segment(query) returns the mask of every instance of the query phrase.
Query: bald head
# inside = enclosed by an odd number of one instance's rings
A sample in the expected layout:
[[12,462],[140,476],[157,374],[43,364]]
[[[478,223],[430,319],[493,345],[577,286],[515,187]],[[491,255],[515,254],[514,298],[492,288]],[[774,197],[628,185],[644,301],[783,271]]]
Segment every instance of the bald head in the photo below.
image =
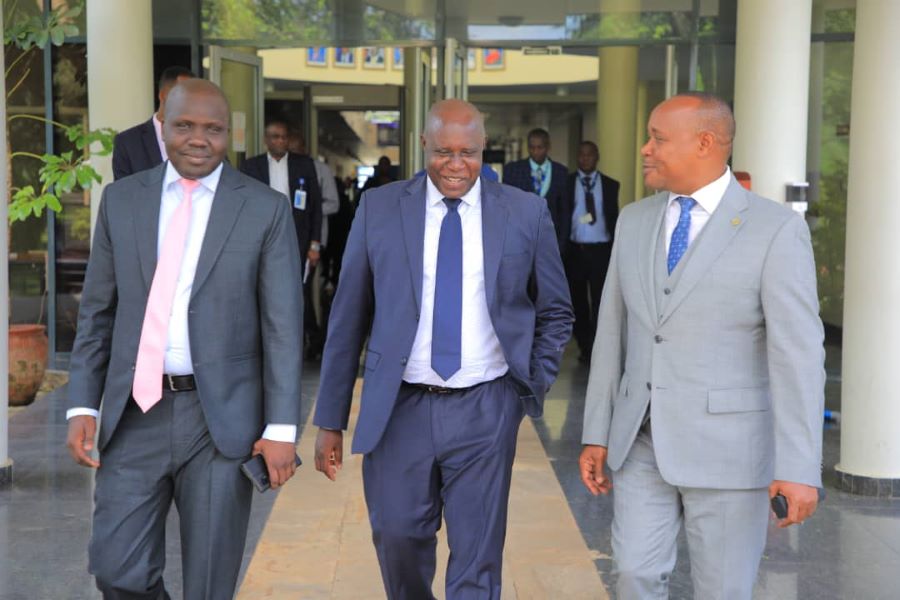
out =
[[181,176],[188,179],[199,179],[212,173],[223,161],[227,151],[229,136],[229,108],[227,100],[219,87],[208,81],[200,79],[187,79],[174,86],[168,96],[165,107],[165,116],[163,124],[163,136],[169,160]]
[[428,176],[440,193],[448,198],[461,198],[470,191],[478,179],[480,173],[485,142],[485,132],[483,116],[472,104],[461,100],[449,99],[434,104],[428,114],[422,138]]
[[480,134],[481,138],[485,138],[485,133],[483,116],[473,104],[457,99],[448,99],[435,103],[427,115],[425,126],[424,137],[429,135],[449,124],[454,124],[473,128]]
[[676,95],[667,101],[687,106],[693,119],[697,132],[710,131],[716,138],[716,142],[727,150],[726,160],[730,154],[736,127],[732,110],[726,102],[717,96],[706,92],[686,92]]
[[661,103],[652,111],[648,124],[648,140],[641,150],[645,183],[649,187],[685,195],[689,195],[720,177],[725,172],[731,151],[735,128],[734,120],[730,107],[722,100],[710,94],[695,92],[690,92],[677,95]]

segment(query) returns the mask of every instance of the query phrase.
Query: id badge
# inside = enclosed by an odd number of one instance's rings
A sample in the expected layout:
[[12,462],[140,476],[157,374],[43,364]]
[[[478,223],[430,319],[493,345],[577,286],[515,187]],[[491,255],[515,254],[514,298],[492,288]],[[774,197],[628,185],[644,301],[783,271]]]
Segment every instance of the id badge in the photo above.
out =
[[579,222],[582,224],[588,224],[588,225],[593,223],[593,219],[592,214],[588,213],[583,215],[579,218]]
[[295,209],[302,210],[306,210],[306,206],[307,192],[304,190],[298,189],[295,190],[294,199],[293,205]]

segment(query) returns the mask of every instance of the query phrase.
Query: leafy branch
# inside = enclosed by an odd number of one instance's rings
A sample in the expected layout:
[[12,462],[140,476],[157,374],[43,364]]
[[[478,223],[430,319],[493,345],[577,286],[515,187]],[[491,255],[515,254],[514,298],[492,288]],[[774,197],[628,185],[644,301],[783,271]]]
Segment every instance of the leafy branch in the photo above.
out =
[[[31,114],[17,114],[9,117],[8,122],[18,119],[29,119],[49,124],[61,131],[74,146],[76,151],[68,151],[57,154],[39,154],[23,151],[11,151],[9,160],[19,157],[37,160],[42,163],[38,173],[40,186],[28,185],[10,189],[9,218],[10,222],[23,221],[32,216],[40,217],[45,209],[57,212],[62,210],[61,197],[78,189],[88,189],[95,183],[101,183],[102,178],[89,162],[89,155],[106,156],[112,152],[115,131],[109,128],[87,131],[80,124],[70,125]],[[4,43],[19,48],[21,52],[11,63],[4,73],[8,82],[14,70],[21,63],[24,67],[7,94],[7,100],[30,74],[30,68],[23,60],[35,50],[43,50],[49,42],[56,46],[62,45],[66,37],[78,35],[79,31],[73,20],[82,13],[81,5],[70,7],[64,5],[50,11],[46,16],[34,15],[9,22],[4,32]]]

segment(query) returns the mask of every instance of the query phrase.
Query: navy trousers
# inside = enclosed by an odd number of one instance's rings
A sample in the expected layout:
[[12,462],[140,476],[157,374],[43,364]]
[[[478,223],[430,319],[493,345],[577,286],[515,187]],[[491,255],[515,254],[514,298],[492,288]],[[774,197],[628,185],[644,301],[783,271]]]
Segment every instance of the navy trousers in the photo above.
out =
[[509,489],[518,430],[525,408],[509,377],[503,377],[460,393],[437,394],[404,384],[400,390],[391,419],[378,446],[364,457],[363,472],[365,493],[375,546],[387,595],[390,600],[425,600],[434,598],[431,588],[436,566],[436,533],[444,516],[450,553],[446,577],[446,600],[500,600],[502,555],[505,538]]

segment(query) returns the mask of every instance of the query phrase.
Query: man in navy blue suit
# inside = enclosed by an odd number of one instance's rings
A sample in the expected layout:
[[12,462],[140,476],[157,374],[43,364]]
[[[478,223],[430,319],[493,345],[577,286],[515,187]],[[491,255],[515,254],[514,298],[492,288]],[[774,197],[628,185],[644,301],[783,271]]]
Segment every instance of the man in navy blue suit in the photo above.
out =
[[557,375],[562,351],[571,334],[573,312],[549,210],[539,197],[479,177],[485,138],[483,117],[471,103],[447,99],[431,108],[422,139],[428,176],[381,186],[364,193],[351,229],[329,325],[314,423],[320,428],[316,444],[316,468],[333,481],[342,463],[343,431],[347,427],[362,343],[368,337],[361,405],[352,451],[364,454],[363,479],[374,542],[388,599],[433,599],[431,586],[436,567],[436,532],[444,515],[451,554],[446,575],[446,599],[499,599],[510,478],[518,429],[523,415],[540,416],[544,396]]
[[561,253],[565,251],[571,227],[569,221],[572,214],[565,214],[565,194],[568,171],[565,166],[550,159],[549,154],[551,147],[550,135],[546,130],[538,128],[530,131],[527,138],[529,158],[508,163],[503,169],[503,183],[511,185],[522,190],[535,193],[546,200],[556,231]]

